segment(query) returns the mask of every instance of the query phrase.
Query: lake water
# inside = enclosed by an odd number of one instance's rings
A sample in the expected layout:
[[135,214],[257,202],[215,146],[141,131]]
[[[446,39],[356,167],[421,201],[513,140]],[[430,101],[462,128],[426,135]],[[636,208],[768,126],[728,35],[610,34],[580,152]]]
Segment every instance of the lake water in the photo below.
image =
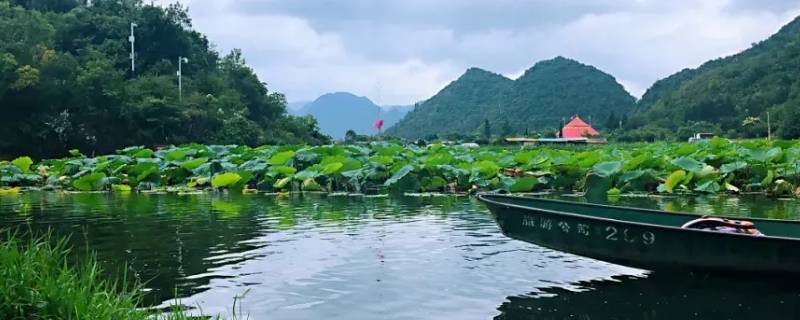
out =
[[[177,296],[182,304],[201,308],[204,313],[230,316],[235,298],[237,311],[251,319],[700,319],[800,319],[800,288],[785,279],[746,279],[654,274],[554,251],[503,237],[485,207],[471,197],[382,197],[330,196],[311,194],[289,196],[196,194],[133,194],[125,195],[34,192],[0,198],[0,226],[22,226],[38,231],[50,229],[58,235],[70,235],[76,257],[94,251],[105,269],[121,274],[122,268],[146,285],[148,305],[167,306]],[[713,197],[703,198],[647,198],[621,198],[616,204],[679,211],[793,219],[800,219],[800,202],[794,200]],[[586,199],[569,197],[578,202]]]

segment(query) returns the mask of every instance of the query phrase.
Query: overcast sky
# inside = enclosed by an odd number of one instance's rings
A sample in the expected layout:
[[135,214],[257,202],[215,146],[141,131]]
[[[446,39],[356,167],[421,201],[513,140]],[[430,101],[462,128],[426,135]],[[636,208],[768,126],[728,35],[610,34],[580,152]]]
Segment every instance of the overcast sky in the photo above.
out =
[[[409,104],[430,97],[470,67],[478,67],[516,78],[537,61],[561,55],[593,65],[614,76],[637,98],[655,81],[687,67],[695,67],[710,59],[735,53],[769,36],[800,13],[800,0],[498,0],[491,1],[448,0],[179,0],[189,7],[195,29],[206,34],[221,52],[241,47],[247,60],[270,89],[285,93],[289,101],[312,100],[321,94],[337,91],[347,91],[366,96],[381,104]],[[176,0],[156,0],[168,4]]]

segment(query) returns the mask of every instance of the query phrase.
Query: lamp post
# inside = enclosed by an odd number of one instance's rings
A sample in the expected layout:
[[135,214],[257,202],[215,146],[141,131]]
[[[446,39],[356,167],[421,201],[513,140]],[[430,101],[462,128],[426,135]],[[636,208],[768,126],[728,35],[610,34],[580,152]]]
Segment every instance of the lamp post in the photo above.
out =
[[768,141],[771,141],[772,134],[771,133],[771,126],[770,113],[768,112],[766,112],[767,118],[767,122],[768,128],[767,126],[768,132]]
[[128,39],[131,45],[130,60],[131,58],[131,69],[132,75],[135,71],[135,55],[134,46],[135,42],[134,29],[135,28],[139,26],[135,23],[131,23],[130,26],[130,35]]
[[188,63],[188,59],[185,57],[180,56],[178,60],[178,69],[177,73],[178,79],[179,101],[182,102],[182,63]]

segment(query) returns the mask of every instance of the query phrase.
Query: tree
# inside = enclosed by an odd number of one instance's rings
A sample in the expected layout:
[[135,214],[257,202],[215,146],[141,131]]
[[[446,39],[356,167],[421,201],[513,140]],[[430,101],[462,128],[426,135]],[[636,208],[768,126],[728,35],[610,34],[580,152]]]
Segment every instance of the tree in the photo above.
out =
[[483,131],[483,135],[485,139],[489,140],[491,137],[492,133],[489,121],[487,118],[485,121],[484,119]]
[[347,130],[345,134],[345,142],[350,143],[352,143],[356,141],[358,137],[358,136],[354,130],[350,129],[351,130]]
[[513,129],[512,128],[507,120],[503,120],[502,124],[501,122],[500,134],[502,137],[506,137],[512,134],[513,133]]
[[[330,138],[320,133],[315,118],[287,116],[285,96],[270,91],[246,63],[240,50],[236,49],[224,56],[214,50],[206,37],[191,29],[191,21],[185,8],[177,4],[165,7],[148,5],[139,0],[95,0],[91,7],[82,6],[79,0],[0,0],[0,113],[0,137],[0,154],[11,156],[25,154],[44,157],[63,155],[68,149],[77,148],[87,153],[107,153],[129,145],[150,145],[191,143],[232,143],[254,145],[269,143],[314,144],[330,142]],[[130,73],[128,34],[130,21],[137,21],[136,74]],[[183,67],[183,102],[178,101],[175,74],[178,56],[188,57],[190,62]]]
[[779,136],[785,139],[795,139],[800,138],[800,110],[796,107],[789,107],[791,108],[786,108],[783,114],[780,128],[778,132]]
[[613,111],[611,111],[605,122],[604,127],[608,130],[612,130],[618,127],[619,123],[618,124],[619,120],[616,115]]

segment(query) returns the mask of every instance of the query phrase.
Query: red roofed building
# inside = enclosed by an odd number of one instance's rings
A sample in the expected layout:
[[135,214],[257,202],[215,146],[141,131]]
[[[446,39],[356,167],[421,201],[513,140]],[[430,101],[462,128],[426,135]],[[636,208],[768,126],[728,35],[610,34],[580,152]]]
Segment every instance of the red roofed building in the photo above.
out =
[[583,138],[583,137],[599,135],[599,132],[586,123],[577,116],[574,116],[570,122],[561,130],[562,138]]

